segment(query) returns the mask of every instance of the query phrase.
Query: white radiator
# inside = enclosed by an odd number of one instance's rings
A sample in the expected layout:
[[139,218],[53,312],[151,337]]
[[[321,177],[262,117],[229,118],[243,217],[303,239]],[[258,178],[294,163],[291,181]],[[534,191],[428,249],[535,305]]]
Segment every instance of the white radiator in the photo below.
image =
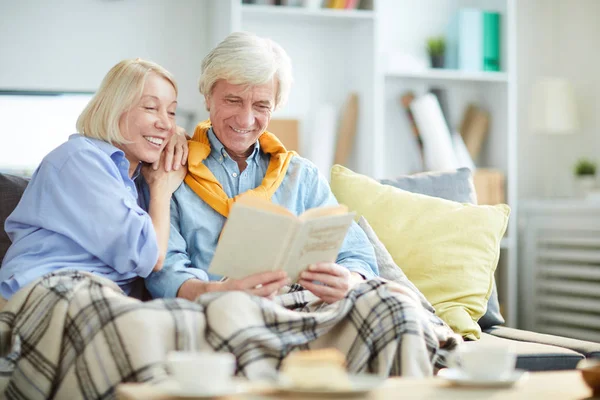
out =
[[587,219],[562,217],[558,219],[530,220],[526,227],[525,247],[523,248],[525,264],[521,264],[525,271],[521,289],[525,311],[521,324],[527,329],[540,332],[593,341],[600,342],[600,223]]

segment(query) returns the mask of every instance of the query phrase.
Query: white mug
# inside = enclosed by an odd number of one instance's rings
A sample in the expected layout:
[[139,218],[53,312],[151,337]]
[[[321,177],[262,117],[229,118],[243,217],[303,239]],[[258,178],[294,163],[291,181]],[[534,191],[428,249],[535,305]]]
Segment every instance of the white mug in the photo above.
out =
[[448,359],[450,366],[459,370],[464,373],[467,377],[478,380],[500,380],[509,378],[514,371],[516,363],[516,354],[511,346],[488,346],[475,343],[468,345],[462,345],[453,353],[451,353]]
[[235,372],[236,364],[236,360],[234,355],[230,353],[202,352],[183,351],[174,351],[167,354],[167,368],[169,373],[176,382],[181,390],[188,393],[215,393],[226,392],[231,386],[232,378]]

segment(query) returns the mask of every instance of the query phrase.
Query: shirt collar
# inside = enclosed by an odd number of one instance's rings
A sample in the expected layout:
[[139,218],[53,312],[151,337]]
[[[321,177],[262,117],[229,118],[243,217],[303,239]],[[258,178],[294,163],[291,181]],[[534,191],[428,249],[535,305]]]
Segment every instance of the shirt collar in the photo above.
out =
[[[211,155],[222,163],[225,159],[229,157],[225,148],[216,136],[214,132],[212,126],[207,133],[208,138],[211,148]],[[254,145],[254,149],[250,155],[246,161],[255,160],[258,155],[260,151],[260,145],[258,139]]]
[[[121,170],[123,165],[127,177],[129,172],[129,160],[125,156],[124,152],[120,149],[113,145],[105,141],[88,137],[84,137],[91,142],[99,149],[110,157],[117,166]],[[139,174],[141,169],[141,163],[138,164],[131,179],[135,180]],[[73,134],[69,136],[69,140],[78,138],[84,136],[79,134]]]

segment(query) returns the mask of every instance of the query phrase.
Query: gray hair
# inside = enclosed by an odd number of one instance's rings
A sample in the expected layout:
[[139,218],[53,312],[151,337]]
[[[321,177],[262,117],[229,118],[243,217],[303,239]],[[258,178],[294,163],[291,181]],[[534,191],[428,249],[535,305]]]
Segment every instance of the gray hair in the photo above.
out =
[[261,85],[269,82],[275,77],[278,83],[274,110],[286,103],[293,79],[292,74],[291,60],[285,51],[280,45],[268,38],[263,38],[249,32],[234,32],[228,36],[220,43],[203,59],[199,84],[200,93],[209,97],[217,81],[222,79],[233,85]]

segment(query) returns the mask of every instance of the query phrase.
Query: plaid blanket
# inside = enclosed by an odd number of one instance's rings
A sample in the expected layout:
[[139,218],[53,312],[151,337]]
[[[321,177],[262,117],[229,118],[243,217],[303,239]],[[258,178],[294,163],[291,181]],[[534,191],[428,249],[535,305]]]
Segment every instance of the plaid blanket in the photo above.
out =
[[328,305],[297,285],[272,300],[252,296],[242,292],[209,293],[192,302],[181,299],[164,299],[144,302],[125,296],[116,284],[98,276],[71,271],[47,275],[18,292],[7,304],[0,314],[0,391],[8,399],[107,399],[115,397],[115,387],[122,382],[164,382],[169,379],[165,367],[166,354],[172,350],[201,350],[233,353],[239,362],[237,374],[252,379],[273,379],[284,356],[296,349],[335,347],[346,353],[349,371],[355,373],[366,372],[386,375],[428,376],[444,364],[444,352],[454,347],[460,339],[438,318],[424,309],[403,286],[381,280],[371,280],[357,286],[341,301]]

